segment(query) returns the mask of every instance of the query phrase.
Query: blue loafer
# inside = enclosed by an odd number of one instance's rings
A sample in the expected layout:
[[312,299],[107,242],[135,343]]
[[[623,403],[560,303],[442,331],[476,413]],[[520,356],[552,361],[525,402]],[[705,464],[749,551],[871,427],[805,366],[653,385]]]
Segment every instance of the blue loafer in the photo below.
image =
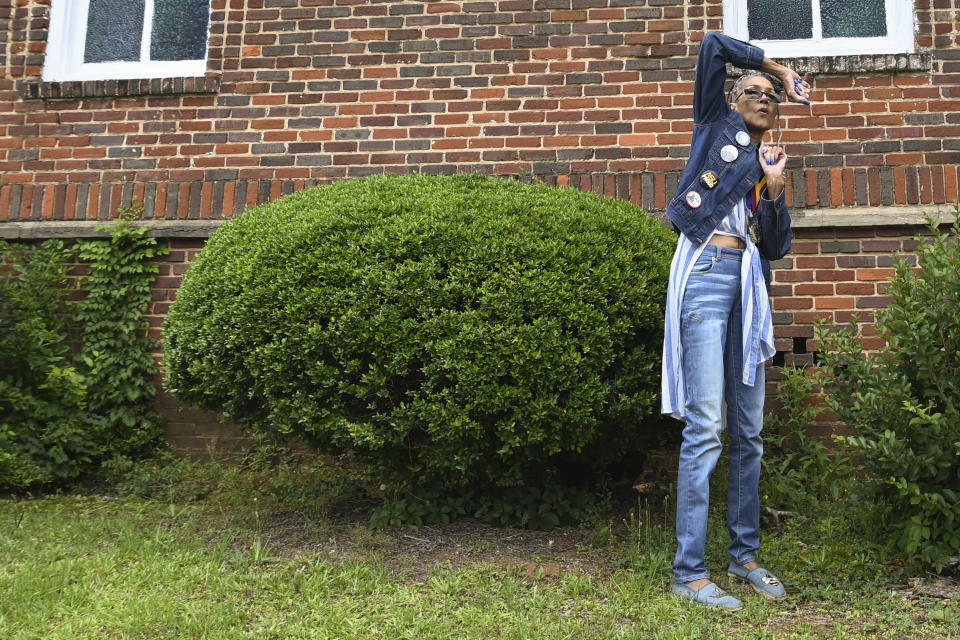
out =
[[747,581],[753,588],[758,593],[763,596],[776,601],[784,600],[788,597],[785,589],[780,580],[773,574],[763,567],[758,567],[750,571],[748,571],[731,560],[728,570],[728,576]]
[[672,588],[673,594],[702,605],[733,611],[738,611],[744,607],[741,601],[725,592],[712,582],[710,582],[699,589],[695,590],[682,583],[674,584]]

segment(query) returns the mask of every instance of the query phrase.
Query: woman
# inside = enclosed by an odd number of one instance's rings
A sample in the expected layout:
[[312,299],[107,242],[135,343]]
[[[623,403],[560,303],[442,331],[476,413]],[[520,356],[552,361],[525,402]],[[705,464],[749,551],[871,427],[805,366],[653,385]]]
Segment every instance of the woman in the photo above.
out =
[[[700,46],[694,94],[694,130],[690,157],[677,192],[666,213],[680,233],[669,282],[664,346],[662,411],[685,422],[679,467],[677,507],[677,551],[673,569],[675,594],[703,605],[738,610],[743,604],[710,581],[704,559],[709,503],[709,480],[721,453],[721,431],[725,424],[730,436],[727,525],[731,536],[729,575],[746,580],[762,595],[779,601],[787,597],[780,580],[756,562],[755,553],[759,547],[759,476],[761,467],[765,361],[774,355],[773,330],[768,298],[769,260],[779,259],[789,250],[792,234],[784,197],[784,168],[788,158],[781,146],[763,142],[764,134],[779,123],[779,94],[772,75],[782,82],[791,100],[808,104],[809,83],[795,72],[770,60],[755,46],[715,33],[707,33]],[[727,63],[760,71],[747,73],[736,82],[728,100],[723,93]]]

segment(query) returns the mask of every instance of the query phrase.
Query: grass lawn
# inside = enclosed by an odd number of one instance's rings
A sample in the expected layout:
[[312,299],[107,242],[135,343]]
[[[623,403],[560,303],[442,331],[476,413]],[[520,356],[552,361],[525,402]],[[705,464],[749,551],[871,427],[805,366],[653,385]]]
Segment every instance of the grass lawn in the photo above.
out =
[[859,531],[869,528],[869,518],[843,505],[828,505],[790,517],[779,528],[765,531],[762,561],[782,576],[793,597],[785,603],[771,604],[726,582],[725,536],[718,513],[707,547],[714,577],[746,602],[744,610],[732,614],[688,606],[669,595],[673,542],[668,503],[614,510],[589,526],[544,532],[495,529],[470,520],[409,530],[370,531],[362,515],[346,510],[329,494],[294,490],[299,481],[293,469],[256,470],[168,461],[139,484],[76,495],[0,500],[0,636],[3,640],[105,638],[129,639],[340,638],[518,638],[554,639],[659,638],[960,638],[960,593],[954,581],[904,567]]

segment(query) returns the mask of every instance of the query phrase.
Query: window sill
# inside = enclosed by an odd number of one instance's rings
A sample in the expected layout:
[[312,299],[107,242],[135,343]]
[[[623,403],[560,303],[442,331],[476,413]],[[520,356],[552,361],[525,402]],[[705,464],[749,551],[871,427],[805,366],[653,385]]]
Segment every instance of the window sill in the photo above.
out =
[[220,85],[220,76],[199,76],[191,77],[140,79],[123,79],[51,82],[41,81],[24,81],[17,84],[21,97],[25,100],[35,100],[65,99],[85,97],[119,97],[153,95],[170,95],[218,93]]
[[[906,71],[933,72],[933,57],[927,53],[899,53],[897,54],[878,54],[817,56],[786,58],[776,58],[778,62],[802,74],[809,72],[815,74],[828,75],[840,75],[856,73],[872,73]],[[733,68],[734,75],[738,75],[744,70]]]

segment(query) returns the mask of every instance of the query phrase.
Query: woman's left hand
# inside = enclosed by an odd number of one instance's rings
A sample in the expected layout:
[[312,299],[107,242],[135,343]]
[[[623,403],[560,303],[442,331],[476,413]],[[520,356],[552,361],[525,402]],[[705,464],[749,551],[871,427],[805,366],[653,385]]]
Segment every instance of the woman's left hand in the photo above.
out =
[[759,154],[759,161],[762,169],[767,179],[767,189],[770,199],[778,197],[784,186],[785,182],[783,176],[784,171],[787,160],[787,156],[783,148],[779,146],[761,143]]
[[787,67],[784,72],[780,77],[789,101],[810,105],[809,97],[811,88],[810,80],[812,74],[806,73],[803,77]]

